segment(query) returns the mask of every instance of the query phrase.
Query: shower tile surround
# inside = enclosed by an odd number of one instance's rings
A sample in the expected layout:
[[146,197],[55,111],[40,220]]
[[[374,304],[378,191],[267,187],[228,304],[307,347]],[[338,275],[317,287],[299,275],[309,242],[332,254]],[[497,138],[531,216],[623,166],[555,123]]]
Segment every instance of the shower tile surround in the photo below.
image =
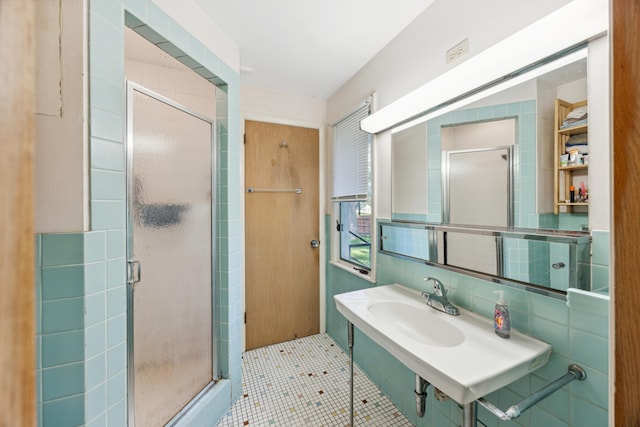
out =
[[[218,423],[216,427],[255,426],[345,426],[349,424],[349,358],[326,334],[319,334],[248,351],[243,356],[243,377],[244,395]],[[381,391],[356,366],[354,370],[354,424],[377,426],[408,426],[412,425]]]
[[[434,267],[377,253],[375,285],[339,268],[326,263],[326,308],[327,332],[343,349],[347,348],[347,321],[336,309],[332,296],[340,293],[398,282],[419,290],[427,290],[422,277],[433,276],[441,279],[449,291],[449,297],[456,304],[491,319],[496,298],[495,290],[503,289],[510,308],[513,327],[551,344],[554,350],[547,365],[513,384],[488,396],[489,400],[504,410],[550,382],[565,374],[570,363],[577,363],[587,370],[587,380],[573,382],[508,424],[530,427],[548,425],[570,427],[600,427],[608,424],[608,348],[609,296],[569,288],[567,302],[499,285]],[[435,427],[455,427],[461,422],[461,409],[452,401],[442,402],[434,398],[433,389],[429,388],[425,417],[417,418],[414,398],[415,374],[367,337],[356,329],[354,351],[356,363],[372,380],[416,426]],[[608,232],[594,233],[593,263],[608,263]],[[479,419],[485,426],[496,427],[504,424],[483,408],[479,408]],[[332,236],[331,217],[327,214],[325,224],[327,239]]]
[[89,32],[90,198],[90,232],[36,235],[38,425],[124,426],[127,418],[126,327],[125,134],[124,25],[130,27],[216,85],[217,139],[218,149],[216,221],[216,295],[218,368],[222,379],[178,422],[178,426],[212,424],[226,412],[234,400],[241,396],[242,256],[240,209],[240,155],[239,76],[150,0],[89,0]]
[[536,197],[536,185],[535,181],[536,171],[536,102],[532,100],[478,108],[473,108],[447,113],[428,121],[428,202],[428,213],[426,217],[429,222],[442,222],[442,181],[441,166],[442,156],[441,127],[472,122],[516,118],[516,140],[513,163],[515,168],[513,189],[514,199],[514,227],[538,227],[538,216],[535,211]]

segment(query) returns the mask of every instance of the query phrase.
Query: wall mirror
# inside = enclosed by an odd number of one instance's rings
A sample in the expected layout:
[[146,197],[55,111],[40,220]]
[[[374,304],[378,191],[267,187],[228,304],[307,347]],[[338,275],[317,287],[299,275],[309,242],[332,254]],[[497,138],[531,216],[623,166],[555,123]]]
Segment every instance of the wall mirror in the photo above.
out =
[[557,130],[556,99],[572,104],[587,101],[587,58],[583,57],[497,93],[488,93],[486,97],[456,110],[447,112],[392,129],[392,219],[456,224],[512,226],[518,228],[548,228],[574,231],[588,229],[589,219],[589,205],[586,196],[581,205],[555,204],[554,196],[557,192],[563,204],[566,199],[563,188],[573,186],[575,194],[589,189],[589,168],[597,167],[597,158],[585,165],[583,156],[588,153],[588,142],[579,147],[583,159],[571,175],[558,172],[555,158],[560,156],[555,147]]
[[[608,203],[590,204],[588,196],[593,173],[601,169],[608,172],[608,160],[589,155],[589,134],[593,131],[588,112],[601,110],[588,107],[597,98],[588,94],[589,69],[607,64],[590,64],[586,48],[571,51],[572,59],[560,57],[546,64],[545,71],[502,90],[480,91],[474,95],[474,100],[459,108],[431,112],[392,129],[391,157],[392,221],[400,223],[424,223],[426,227],[440,226],[439,231],[421,233],[412,230],[413,238],[430,240],[433,245],[428,257],[410,256],[463,271],[482,274],[495,280],[504,279],[513,283],[528,284],[562,294],[570,286],[590,291],[590,214],[608,209]],[[396,229],[379,230],[388,248]],[[442,230],[448,225],[465,231]],[[579,160],[566,159],[577,152]],[[605,139],[590,144],[609,144]],[[386,253],[396,253],[397,246]],[[586,114],[573,119],[580,111]]]
[[506,227],[480,227],[426,224],[411,222],[392,222],[380,221],[379,226],[379,249],[381,253],[420,262],[515,287],[523,288],[547,295],[563,298],[569,287],[591,290],[590,267],[590,237],[587,233],[552,230],[515,229]]
[[[600,257],[591,267],[589,253],[593,235],[594,253],[608,254],[608,231],[610,227],[609,80],[609,44],[606,36],[609,26],[606,3],[590,0],[575,0],[449,70],[362,120],[361,129],[376,134],[391,130],[391,223],[403,227],[422,227],[436,245],[424,262],[526,286],[531,285],[535,291],[563,294],[566,286],[608,293],[608,265],[607,257]],[[485,149],[506,147],[507,181],[494,184],[479,156]],[[488,127],[502,121],[513,121],[512,141],[502,142],[477,130],[465,132],[467,127]],[[474,259],[475,264],[465,263],[473,258],[449,253],[456,247],[481,246],[491,260]],[[479,208],[498,203],[501,219],[506,205],[506,226],[494,225],[497,217]],[[470,133],[472,137],[452,146],[448,141],[450,131],[459,134]],[[386,234],[380,229],[381,251],[386,253],[385,242],[393,241],[393,228],[388,226]],[[564,24],[570,21],[576,24],[571,32],[564,31]],[[489,183],[474,182],[476,176],[483,176]],[[462,216],[453,213],[453,209],[462,210]],[[481,186],[485,193],[481,194],[474,186]],[[580,259],[567,254],[583,254]],[[573,243],[562,239],[576,237]],[[498,202],[497,192],[504,193]],[[475,234],[490,236],[488,240]]]

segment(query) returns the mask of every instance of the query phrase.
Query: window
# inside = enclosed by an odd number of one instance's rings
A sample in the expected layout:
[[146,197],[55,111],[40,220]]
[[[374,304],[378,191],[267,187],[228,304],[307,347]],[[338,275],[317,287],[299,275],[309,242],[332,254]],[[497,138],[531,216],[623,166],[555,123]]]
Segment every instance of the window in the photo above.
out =
[[369,115],[369,104],[367,103],[350,115],[336,124],[334,130],[334,142],[332,180],[332,200],[338,204],[339,217],[337,227],[339,235],[339,258],[354,265],[359,270],[371,271],[371,249],[372,233],[370,196],[371,190],[371,172],[370,135],[360,129],[360,121]]
[[339,225],[340,239],[340,259],[351,263],[366,270],[371,270],[371,206],[369,201],[353,201],[351,202],[340,202],[340,221]]

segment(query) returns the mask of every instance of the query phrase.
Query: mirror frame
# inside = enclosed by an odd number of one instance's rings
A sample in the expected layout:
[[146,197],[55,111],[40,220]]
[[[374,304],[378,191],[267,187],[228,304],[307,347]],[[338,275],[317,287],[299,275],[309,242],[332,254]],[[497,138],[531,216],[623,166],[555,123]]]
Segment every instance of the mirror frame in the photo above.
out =
[[[444,224],[434,224],[379,220],[378,225],[378,251],[383,254],[463,274],[495,283],[528,291],[562,300],[566,299],[567,291],[547,287],[506,277],[478,271],[458,266],[448,264],[438,249],[445,234],[451,232],[491,236],[497,239],[515,239],[553,243],[560,243],[572,245],[589,245],[590,253],[591,237],[588,232],[571,231],[518,229],[499,227],[486,227],[460,226]],[[383,232],[383,227],[399,227],[426,231],[429,253],[427,259],[408,255],[391,250],[385,249],[385,241],[387,237]],[[579,275],[580,260],[576,253],[575,275]]]

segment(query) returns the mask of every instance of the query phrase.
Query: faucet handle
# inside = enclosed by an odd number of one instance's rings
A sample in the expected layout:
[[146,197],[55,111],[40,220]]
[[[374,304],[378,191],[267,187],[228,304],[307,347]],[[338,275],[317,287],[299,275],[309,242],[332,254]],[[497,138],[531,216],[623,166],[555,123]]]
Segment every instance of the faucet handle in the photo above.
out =
[[435,294],[442,297],[446,297],[446,291],[444,285],[437,279],[433,277],[427,277],[423,278],[423,280],[428,282],[429,281],[433,281],[434,283],[433,287],[434,287]]

